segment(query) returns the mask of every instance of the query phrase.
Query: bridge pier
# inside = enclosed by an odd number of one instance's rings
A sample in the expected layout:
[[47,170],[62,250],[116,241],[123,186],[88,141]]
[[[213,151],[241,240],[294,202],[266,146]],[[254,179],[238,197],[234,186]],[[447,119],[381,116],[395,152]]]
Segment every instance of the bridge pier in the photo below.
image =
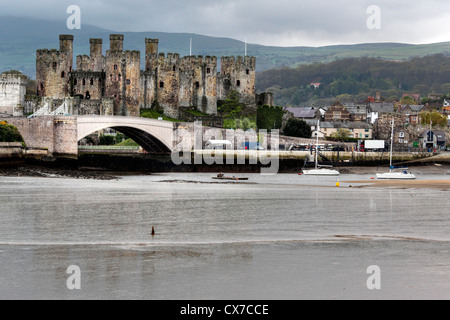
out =
[[78,156],[77,123],[77,118],[68,116],[42,116],[34,118],[7,118],[8,123],[17,127],[23,138],[27,147],[34,149],[46,149],[49,156],[62,157],[69,157],[73,158]]

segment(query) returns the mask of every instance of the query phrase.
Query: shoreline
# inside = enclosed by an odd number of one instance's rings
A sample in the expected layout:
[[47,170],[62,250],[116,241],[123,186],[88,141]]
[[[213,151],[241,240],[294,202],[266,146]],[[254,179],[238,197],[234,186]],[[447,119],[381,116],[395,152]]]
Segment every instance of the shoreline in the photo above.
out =
[[[114,180],[124,176],[135,175],[149,175],[161,173],[189,173],[190,171],[183,170],[172,170],[156,172],[138,170],[134,171],[117,171],[96,167],[84,167],[58,166],[35,164],[25,164],[15,167],[0,167],[0,176],[9,177],[35,177],[58,178],[90,179],[99,180]],[[437,175],[444,176],[448,175],[450,180],[450,165],[422,165],[411,167],[407,170],[419,175]],[[350,175],[370,175],[374,178],[376,173],[384,172],[390,170],[386,167],[356,167],[336,167],[343,177]],[[405,181],[379,180],[354,180],[347,183],[368,183],[375,186],[388,185],[399,185],[404,186],[421,184],[425,184],[424,180]],[[204,170],[199,170],[191,171],[194,174],[204,172],[212,172],[211,168],[205,165]],[[297,174],[294,172],[281,172],[278,174]],[[247,172],[249,173],[258,174],[258,172]],[[220,171],[227,172],[226,170],[218,170]],[[447,181],[445,180],[436,180],[439,181]]]
[[377,180],[365,181],[361,180],[355,181],[343,181],[344,183],[353,184],[367,184],[363,185],[355,186],[355,188],[389,188],[412,189],[439,189],[443,191],[446,191],[450,190],[450,179],[448,180]]

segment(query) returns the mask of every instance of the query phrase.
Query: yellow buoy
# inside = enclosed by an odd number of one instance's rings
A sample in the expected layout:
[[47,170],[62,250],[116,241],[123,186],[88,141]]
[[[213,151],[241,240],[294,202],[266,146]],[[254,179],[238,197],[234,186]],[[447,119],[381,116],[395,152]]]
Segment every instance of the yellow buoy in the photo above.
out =
[[339,179],[336,183],[336,187],[340,187],[340,184]]

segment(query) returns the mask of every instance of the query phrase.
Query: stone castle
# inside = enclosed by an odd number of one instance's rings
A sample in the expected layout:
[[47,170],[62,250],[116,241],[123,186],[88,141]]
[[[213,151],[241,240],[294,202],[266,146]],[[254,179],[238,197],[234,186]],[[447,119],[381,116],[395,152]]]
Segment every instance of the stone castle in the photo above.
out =
[[256,112],[256,105],[264,103],[271,103],[272,97],[267,94],[257,95],[255,89],[255,57],[222,57],[219,73],[217,57],[211,56],[191,56],[181,57],[177,54],[158,52],[159,39],[145,39],[145,66],[141,70],[141,53],[137,51],[124,51],[123,45],[124,35],[114,34],[110,36],[110,47],[104,57],[102,53],[102,39],[90,39],[90,55],[76,56],[76,70],[73,66],[73,35],[60,35],[60,50],[36,50],[36,83],[38,96],[54,99],[79,98],[82,102],[77,114],[121,115],[126,116],[140,116],[140,109],[156,109],[173,118],[178,118],[183,108],[193,108],[207,115],[217,115],[218,101],[224,100],[233,89],[239,93],[241,102],[245,104],[247,110]]

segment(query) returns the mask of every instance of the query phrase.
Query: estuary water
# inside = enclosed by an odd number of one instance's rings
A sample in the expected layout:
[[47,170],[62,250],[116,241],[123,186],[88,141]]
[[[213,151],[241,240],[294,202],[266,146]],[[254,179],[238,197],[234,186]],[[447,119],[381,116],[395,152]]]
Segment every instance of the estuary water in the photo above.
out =
[[[147,176],[127,176],[108,181],[59,178],[0,177],[0,299],[222,299],[279,300],[322,299],[450,299],[450,204],[449,191],[437,189],[370,188],[355,184],[351,187],[346,181],[370,179],[370,175],[340,175],[340,187],[336,187],[337,177],[313,177],[284,174],[265,176],[257,174],[237,174],[249,177],[248,181],[215,181],[210,178],[215,174],[201,173],[169,173]],[[81,290],[68,290],[68,266],[79,266]],[[369,266],[379,266],[381,289],[368,290]],[[448,175],[419,176],[424,180],[448,179]]]

